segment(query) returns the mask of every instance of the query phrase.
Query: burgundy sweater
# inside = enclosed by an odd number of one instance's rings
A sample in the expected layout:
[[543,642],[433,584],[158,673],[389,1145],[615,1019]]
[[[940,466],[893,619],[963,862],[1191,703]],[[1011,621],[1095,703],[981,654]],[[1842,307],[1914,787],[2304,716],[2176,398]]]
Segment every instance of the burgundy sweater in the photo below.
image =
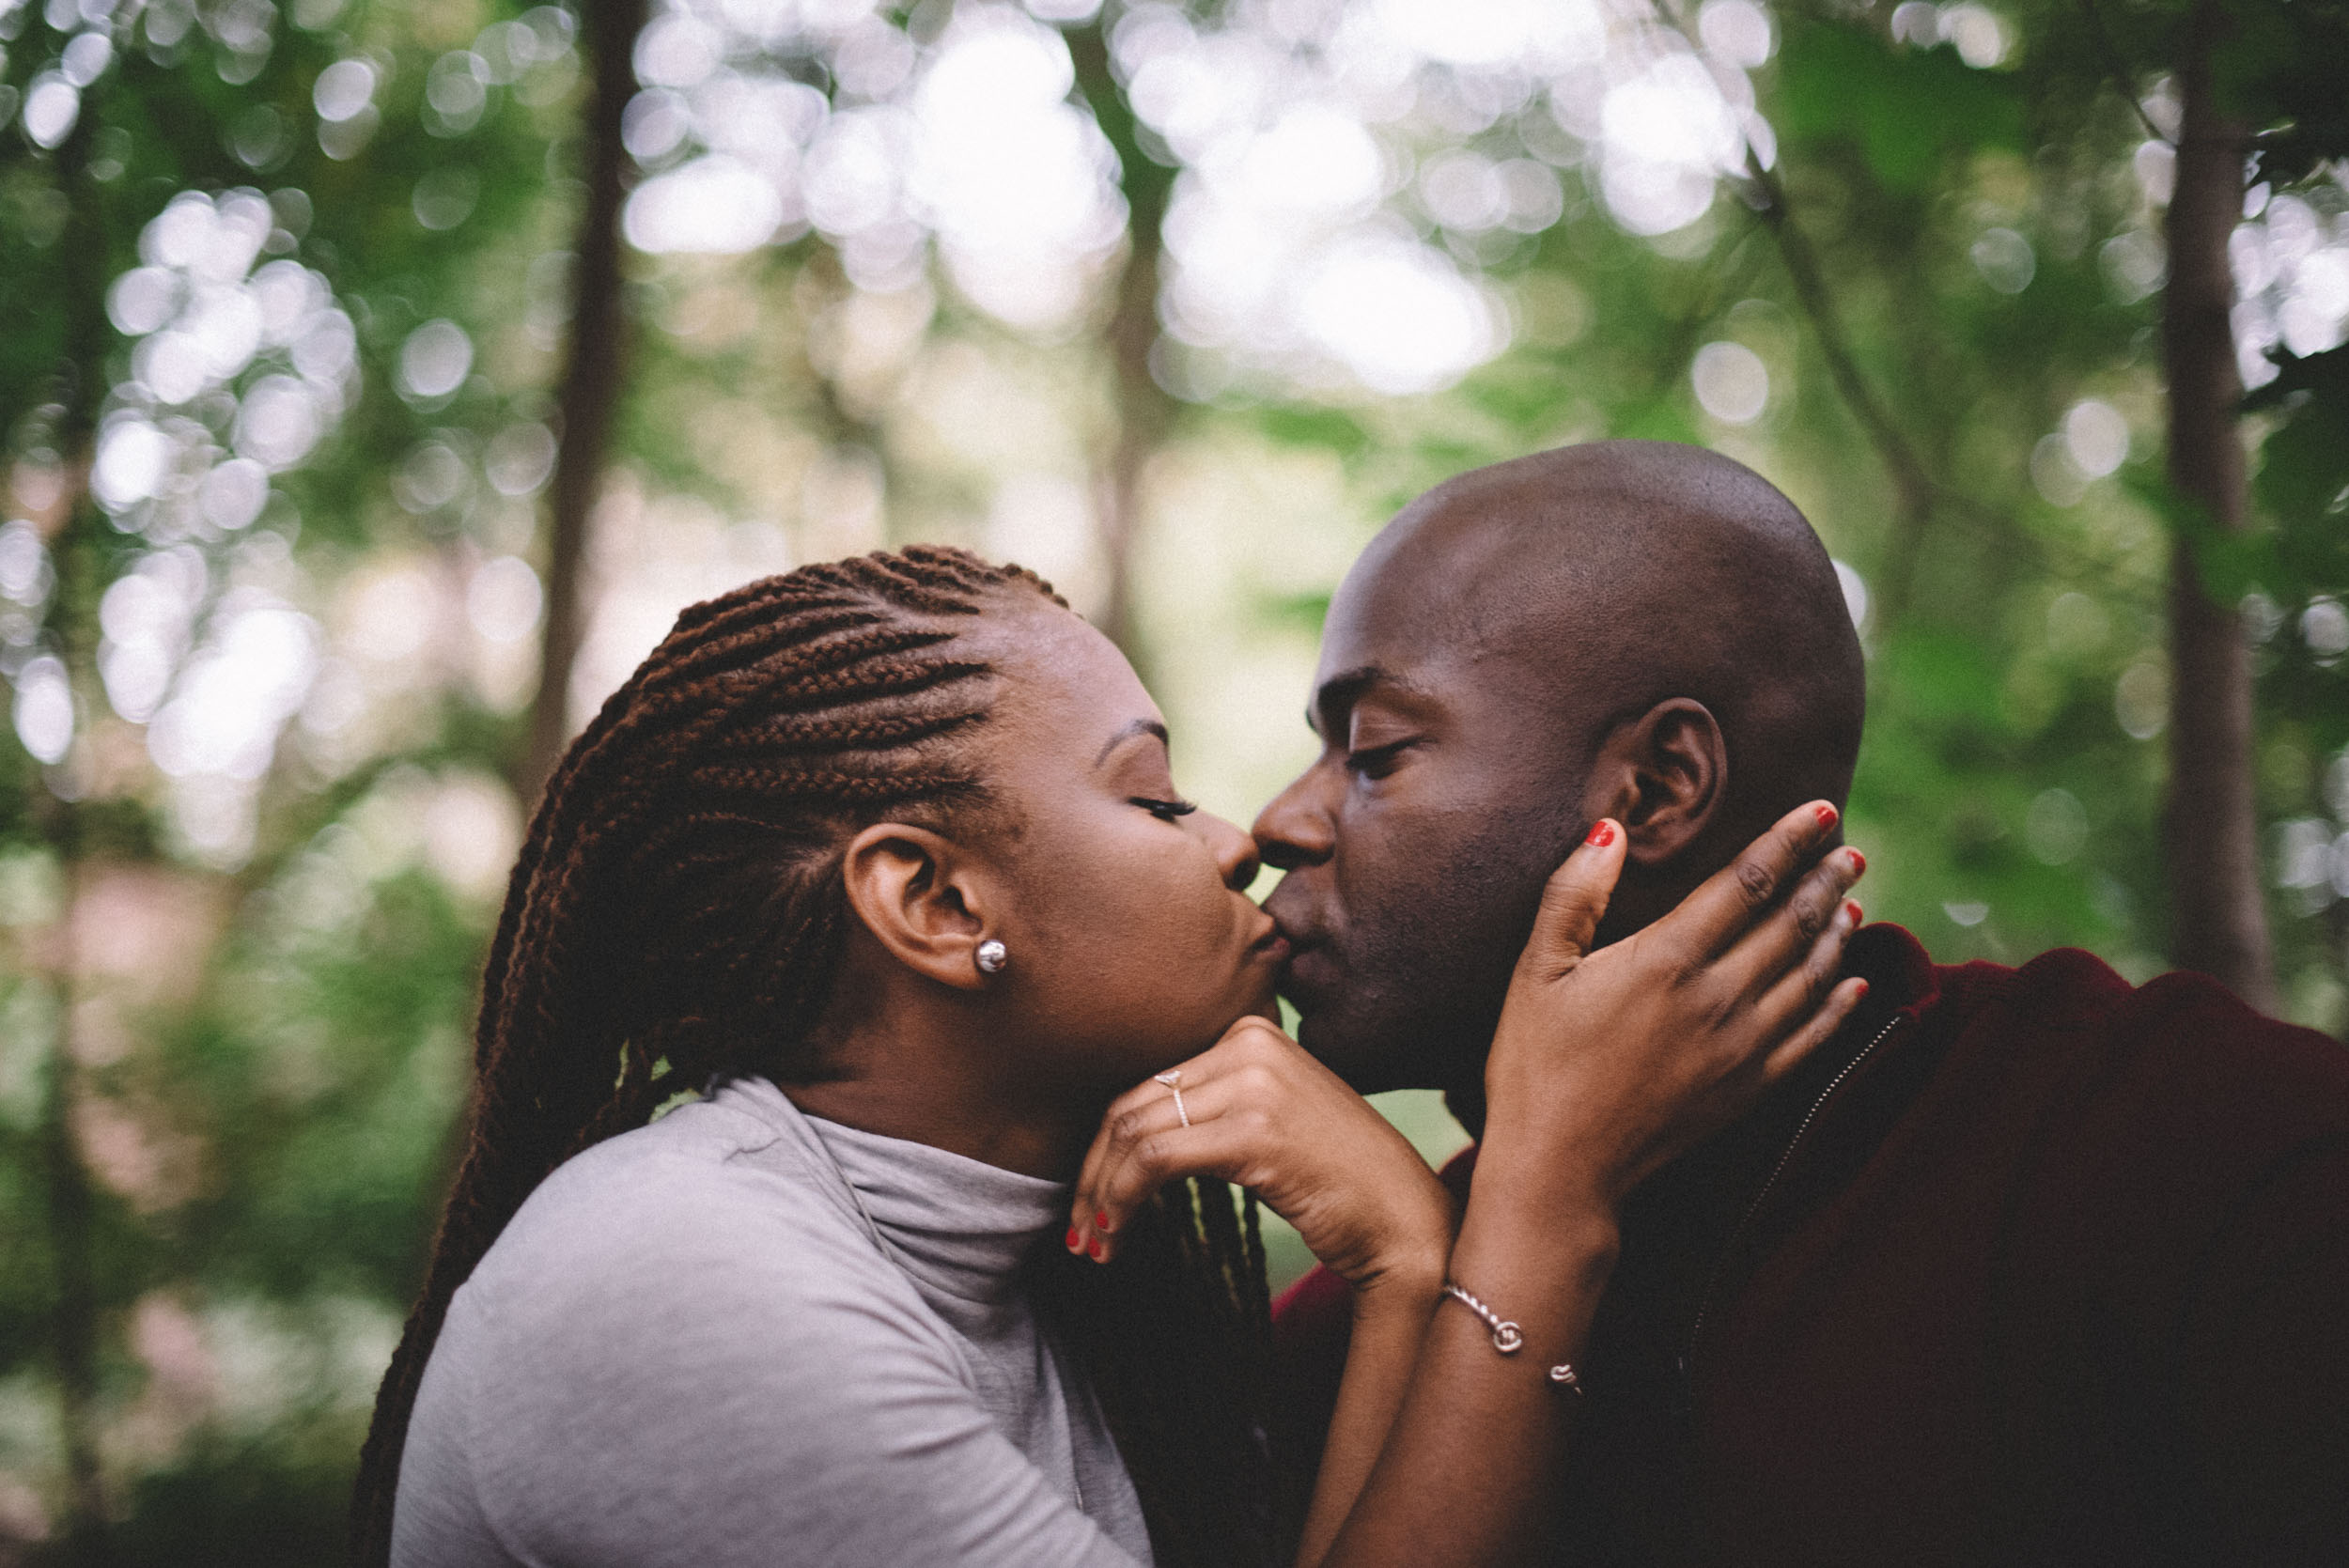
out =
[[[1656,1176],[1626,1204],[1621,1258],[1580,1363],[1587,1390],[1557,1486],[1559,1560],[1584,1564],[2349,1564],[2349,1049],[2326,1036],[2259,1016],[2207,978],[2175,973],[2134,988],[2089,954],[2061,949],[2021,967],[1936,967],[1906,930],[1880,924],[1855,936],[1850,967],[1873,982],[1861,1016],[1753,1115]],[[1275,1307],[1282,1375],[1274,1438],[1300,1467],[1314,1463],[1343,1361],[1348,1306],[1341,1283],[1316,1270]],[[1464,1184],[1472,1150],[1446,1176]]]

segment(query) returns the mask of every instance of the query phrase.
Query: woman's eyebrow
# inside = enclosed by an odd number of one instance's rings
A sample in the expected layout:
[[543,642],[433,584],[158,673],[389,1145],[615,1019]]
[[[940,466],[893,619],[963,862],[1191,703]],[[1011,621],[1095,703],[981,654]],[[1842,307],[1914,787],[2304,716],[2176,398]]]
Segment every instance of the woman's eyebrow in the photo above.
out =
[[1160,721],[1143,717],[1129,722],[1110,737],[1097,754],[1094,766],[1097,770],[1122,743],[1137,736],[1154,736],[1164,744],[1171,744],[1167,727]]

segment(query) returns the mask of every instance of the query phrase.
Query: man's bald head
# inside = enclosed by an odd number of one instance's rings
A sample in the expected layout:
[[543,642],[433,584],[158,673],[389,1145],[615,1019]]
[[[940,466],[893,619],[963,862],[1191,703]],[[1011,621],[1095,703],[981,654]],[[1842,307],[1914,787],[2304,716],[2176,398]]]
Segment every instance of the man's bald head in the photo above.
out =
[[1399,514],[1365,552],[1346,583],[1365,614],[1395,617],[1397,628],[1431,647],[1452,645],[1529,676],[1527,723],[1547,725],[1563,748],[1677,696],[1702,703],[1721,725],[1733,759],[1731,828],[1747,829],[1722,860],[1784,811],[1812,798],[1843,799],[1859,747],[1865,699],[1861,654],[1832,561],[1808,521],[1781,492],[1742,463],[1703,448],[1663,442],[1612,441],[1562,448],[1470,472],[1436,488]]
[[1862,660],[1832,562],[1798,509],[1750,468],[1698,447],[1615,441],[1548,452],[1461,474],[1411,504],[1375,540],[1342,584],[1326,626],[1315,715],[1325,755],[1259,818],[1267,859],[1292,871],[1268,905],[1300,947],[1287,991],[1305,1015],[1305,1042],[1367,1087],[1471,1082],[1543,879],[1597,815],[1622,818],[1634,849],[1608,929],[1611,937],[1653,919],[1783,812],[1810,798],[1843,799],[1858,749],[1863,706]]

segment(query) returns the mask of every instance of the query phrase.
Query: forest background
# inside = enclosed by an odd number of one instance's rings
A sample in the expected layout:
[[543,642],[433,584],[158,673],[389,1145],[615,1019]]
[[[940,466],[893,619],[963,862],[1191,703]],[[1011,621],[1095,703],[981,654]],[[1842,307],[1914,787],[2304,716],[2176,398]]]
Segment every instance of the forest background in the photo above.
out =
[[[584,10],[496,0],[0,0],[0,660],[13,719],[0,776],[0,1562],[332,1562],[365,1412],[417,1275],[455,1144],[478,963],[527,806],[554,753],[689,602],[793,563],[944,539],[1036,567],[1133,655],[1173,719],[1178,779],[1211,809],[1243,822],[1311,753],[1300,719],[1321,612],[1350,558],[1401,501],[1468,466],[1601,435],[1699,441],[1752,463],[1802,505],[1834,551],[1870,660],[1870,727],[1848,820],[1874,864],[1869,904],[1952,961],[2085,945],[2135,979],[2190,963],[2286,1016],[2341,1032],[2349,1000],[2349,10],[2337,1],[1866,0],[599,0]],[[1424,1095],[1387,1107],[1436,1156],[1460,1136]]]

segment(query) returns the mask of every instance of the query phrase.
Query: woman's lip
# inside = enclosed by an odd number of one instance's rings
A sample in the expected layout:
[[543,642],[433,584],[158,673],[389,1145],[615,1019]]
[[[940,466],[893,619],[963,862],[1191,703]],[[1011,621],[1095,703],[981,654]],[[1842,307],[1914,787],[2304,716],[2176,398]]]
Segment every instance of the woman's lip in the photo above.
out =
[[1292,943],[1276,925],[1252,943],[1250,950],[1252,954],[1265,957],[1277,964],[1285,963],[1290,955]]

